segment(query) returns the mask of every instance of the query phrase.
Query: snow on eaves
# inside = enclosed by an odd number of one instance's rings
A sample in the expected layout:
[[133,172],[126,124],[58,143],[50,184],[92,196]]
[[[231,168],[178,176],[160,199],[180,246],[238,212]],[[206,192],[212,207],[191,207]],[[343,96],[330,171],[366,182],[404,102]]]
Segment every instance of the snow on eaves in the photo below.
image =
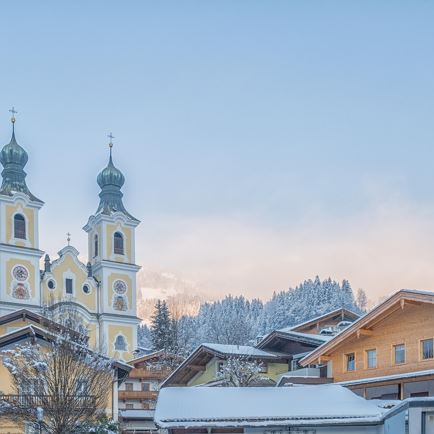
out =
[[288,330],[293,330],[297,328],[302,327],[312,322],[320,320],[328,316],[339,313],[343,309],[357,316],[358,317],[362,316],[361,315],[347,308],[339,308],[325,313],[316,317],[311,318],[307,320],[292,326],[284,328]]
[[276,330],[278,332],[283,333],[289,336],[291,336],[303,338],[316,341],[325,342],[329,341],[333,336],[308,333],[297,332],[292,330],[291,328],[285,328]]
[[259,349],[252,346],[238,345],[219,344],[209,343],[205,343],[200,346],[209,349],[216,352],[226,355],[256,357],[265,357],[269,358],[272,357],[274,358],[278,356],[273,354]]
[[296,425],[347,424],[351,422],[372,423],[381,421],[384,414],[387,410],[378,406],[374,403],[358,396],[345,387],[333,384],[282,388],[270,387],[249,387],[243,388],[225,387],[209,388],[205,387],[199,388],[180,387],[164,388],[160,392],[155,415],[155,422],[162,428],[212,426],[228,427],[243,426],[269,426]]

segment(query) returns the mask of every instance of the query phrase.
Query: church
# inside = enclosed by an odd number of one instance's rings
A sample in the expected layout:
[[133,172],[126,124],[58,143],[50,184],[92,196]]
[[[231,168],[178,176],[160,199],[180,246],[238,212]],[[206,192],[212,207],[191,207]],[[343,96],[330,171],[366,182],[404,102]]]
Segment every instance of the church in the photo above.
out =
[[83,228],[88,236],[88,260],[86,264],[80,261],[78,251],[69,243],[58,252],[58,258],[51,257],[39,247],[39,212],[45,203],[32,193],[27,185],[25,167],[28,161],[28,154],[15,138],[15,110],[11,109],[12,136],[10,142],[1,149],[0,156],[2,183],[0,189],[0,317],[22,309],[42,315],[48,309],[61,319],[63,307],[73,308],[83,331],[89,335],[89,345],[103,351],[110,356],[124,361],[132,359],[137,345],[137,328],[139,321],[136,315],[136,274],[140,268],[135,263],[135,229],[140,222],[128,212],[123,205],[121,189],[125,181],[124,174],[113,164],[112,151],[112,137],[110,133],[110,153],[107,166],[98,174],[97,181],[100,188],[99,204],[95,213],[89,217]]

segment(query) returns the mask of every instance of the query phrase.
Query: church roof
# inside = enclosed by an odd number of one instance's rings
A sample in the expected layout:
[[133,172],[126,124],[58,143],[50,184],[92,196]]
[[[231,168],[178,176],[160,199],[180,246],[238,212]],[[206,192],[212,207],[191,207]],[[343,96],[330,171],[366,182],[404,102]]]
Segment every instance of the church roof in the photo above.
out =
[[100,201],[96,214],[112,215],[112,213],[121,212],[130,219],[134,221],[139,221],[134,217],[128,213],[123,204],[122,198],[123,196],[121,189],[125,181],[125,178],[121,171],[113,165],[112,152],[112,143],[110,143],[110,153],[108,165],[100,172],[97,178],[98,185],[100,186],[101,190],[99,195]]
[[25,180],[26,174],[24,168],[28,161],[28,153],[16,142],[14,127],[15,119],[13,116],[12,121],[12,125],[13,127],[11,141],[3,147],[0,153],[0,162],[4,168],[1,174],[3,179],[0,189],[0,194],[10,196],[17,192],[25,193],[32,201],[43,203],[43,202],[32,194],[28,188]]

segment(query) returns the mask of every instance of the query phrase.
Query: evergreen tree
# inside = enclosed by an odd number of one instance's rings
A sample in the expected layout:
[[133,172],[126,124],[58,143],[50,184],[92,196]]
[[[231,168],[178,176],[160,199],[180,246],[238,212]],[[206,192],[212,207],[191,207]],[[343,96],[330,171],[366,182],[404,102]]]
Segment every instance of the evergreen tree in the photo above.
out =
[[[163,349],[184,356],[200,344],[208,342],[213,343],[244,345],[251,345],[255,343],[258,336],[262,336],[274,330],[292,326],[328,312],[342,307],[361,313],[366,307],[366,294],[358,292],[356,301],[350,283],[344,279],[341,285],[330,277],[323,281],[317,275],[314,280],[309,279],[294,288],[279,292],[275,292],[270,300],[265,303],[259,300],[249,301],[242,296],[236,297],[228,295],[221,300],[202,304],[197,316],[185,316],[175,320],[171,318],[167,305],[164,301],[157,301],[150,331],[153,349]],[[142,334],[146,333],[144,328]]]
[[154,350],[169,350],[172,343],[172,332],[170,316],[169,311],[167,305],[165,301],[157,300],[155,308],[154,314],[151,319],[151,335],[152,345]]

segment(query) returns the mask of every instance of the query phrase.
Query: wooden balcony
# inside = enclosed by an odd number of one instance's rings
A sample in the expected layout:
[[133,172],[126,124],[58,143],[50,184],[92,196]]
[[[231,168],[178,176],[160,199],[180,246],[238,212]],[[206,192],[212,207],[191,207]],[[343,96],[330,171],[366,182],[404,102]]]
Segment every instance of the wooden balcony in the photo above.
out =
[[[66,399],[67,397],[62,396],[57,400],[53,397],[49,395],[33,395],[29,394],[15,395],[10,394],[6,395],[0,394],[0,403],[10,403],[13,407],[30,408],[34,408],[38,407],[49,408],[54,407],[58,404],[60,399]],[[93,407],[95,403],[95,396],[84,395],[82,396],[75,396],[74,399],[79,402],[79,403],[82,408],[86,408]]]
[[129,376],[129,378],[133,378],[138,379],[136,378],[149,379],[157,379],[164,380],[170,375],[171,371],[167,369],[159,370],[150,369],[146,368],[134,368],[130,371]]
[[118,392],[118,395],[119,399],[123,400],[132,399],[144,399],[142,400],[151,399],[157,399],[158,393],[157,391],[129,391],[123,390]]

